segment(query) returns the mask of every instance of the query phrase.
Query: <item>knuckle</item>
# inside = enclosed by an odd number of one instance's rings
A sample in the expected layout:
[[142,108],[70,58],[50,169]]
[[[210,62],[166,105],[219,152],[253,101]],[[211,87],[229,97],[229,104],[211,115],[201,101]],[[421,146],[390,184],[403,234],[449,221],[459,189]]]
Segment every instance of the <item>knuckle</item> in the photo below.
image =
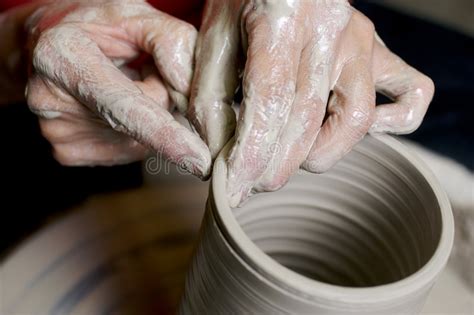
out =
[[374,120],[374,112],[373,110],[365,109],[357,109],[352,112],[352,113],[350,117],[351,126],[355,127],[356,130],[359,130],[359,132],[365,133],[368,131]]
[[80,157],[72,150],[70,149],[68,145],[58,144],[53,144],[53,156],[56,161],[60,164],[64,166],[79,166],[84,164]]
[[355,11],[353,16],[355,20],[358,24],[361,29],[362,30],[368,34],[372,34],[375,33],[375,26],[373,22],[367,17],[358,11]]
[[53,155],[55,160],[60,164],[64,166],[73,166],[77,164],[77,162],[75,163],[74,159],[69,156],[68,153],[61,149],[61,146],[53,146]]
[[285,117],[288,113],[289,109],[294,97],[294,89],[291,85],[270,89],[269,91],[261,92],[254,89],[248,89],[247,94],[244,101],[247,104],[253,104],[250,106],[256,106],[263,117],[272,117],[276,116]]
[[[68,60],[72,54],[77,54],[77,39],[84,38],[82,35],[80,30],[73,26],[63,25],[57,26],[42,33],[33,50],[32,57],[32,64],[35,70],[39,73],[48,76],[52,76],[57,72],[59,72],[60,64],[58,59]],[[89,44],[85,42],[81,42],[82,45]]]
[[40,104],[43,104],[39,101],[41,98],[41,88],[36,85],[36,84],[32,83],[28,83],[25,94],[27,103],[30,110],[33,111],[39,110],[44,107]]
[[183,21],[179,21],[178,28],[179,32],[183,34],[187,34],[188,36],[197,37],[198,32],[197,31],[195,27],[191,24]]
[[46,120],[40,119],[39,123],[42,135],[54,146],[55,142],[62,136],[61,133],[62,133],[60,128],[56,128],[56,126],[55,125],[50,123],[50,121]]
[[41,36],[33,50],[32,57],[32,64],[34,69],[40,73],[45,73],[47,69],[45,69],[48,65],[47,61],[51,58],[52,52],[52,43],[49,34],[45,34]]
[[195,27],[192,25],[186,22],[182,21],[175,21],[172,26],[172,30],[171,33],[172,37],[176,38],[180,38],[182,40],[193,42],[196,40],[198,33]]
[[433,97],[435,88],[434,83],[431,78],[421,73],[416,79],[414,84],[416,88],[412,91],[414,98],[412,103],[408,104],[406,111],[404,114],[404,118],[400,127],[400,131],[398,133],[402,134],[406,134],[414,132],[415,130],[419,128],[422,122],[432,98]]
[[373,22],[369,19],[368,18],[364,19],[364,21],[363,26],[365,30],[365,31],[369,33],[370,34],[374,34],[375,32],[375,26]]
[[45,101],[48,96],[49,92],[42,82],[38,77],[34,76],[34,77],[30,78],[25,91],[25,95],[28,106],[32,111],[46,110],[49,109]]
[[422,74],[418,80],[419,87],[421,88],[425,95],[431,98],[434,95],[435,87],[433,80],[429,77],[423,74]]
[[38,58],[43,57],[50,57],[52,50],[57,46],[56,35],[59,31],[62,31],[63,27],[59,26],[57,26],[44,32],[40,35],[33,51],[33,56]]

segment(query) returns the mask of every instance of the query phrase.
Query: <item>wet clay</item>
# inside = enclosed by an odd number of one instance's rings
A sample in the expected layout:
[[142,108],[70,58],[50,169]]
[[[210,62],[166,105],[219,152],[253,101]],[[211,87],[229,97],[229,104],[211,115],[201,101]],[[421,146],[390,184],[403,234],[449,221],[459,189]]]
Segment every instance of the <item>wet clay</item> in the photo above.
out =
[[225,196],[225,167],[221,166],[223,156],[216,162],[212,186],[200,241],[186,285],[186,289],[181,306],[181,314],[205,313],[210,314],[248,313],[258,314],[417,314],[421,309],[432,285],[447,261],[453,241],[453,221],[448,199],[433,176],[422,163],[393,138],[384,136],[365,138],[351,153],[327,173],[320,175],[301,172],[294,176],[284,188],[276,192],[256,195],[240,208],[230,209]]

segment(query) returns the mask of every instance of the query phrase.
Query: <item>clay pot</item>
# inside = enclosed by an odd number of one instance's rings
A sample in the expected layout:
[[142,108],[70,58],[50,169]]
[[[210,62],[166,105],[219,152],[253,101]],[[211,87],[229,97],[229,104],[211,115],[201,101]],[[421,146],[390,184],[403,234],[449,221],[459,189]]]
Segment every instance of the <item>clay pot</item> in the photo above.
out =
[[398,141],[388,136],[374,137],[368,136],[346,157],[327,173],[318,175],[300,171],[281,191],[255,195],[242,208],[230,209],[225,196],[225,150],[220,156],[215,165],[209,199],[199,242],[187,280],[180,310],[181,314],[378,314],[419,314],[431,287],[447,261],[452,245],[454,229],[452,214],[447,197],[430,171]]

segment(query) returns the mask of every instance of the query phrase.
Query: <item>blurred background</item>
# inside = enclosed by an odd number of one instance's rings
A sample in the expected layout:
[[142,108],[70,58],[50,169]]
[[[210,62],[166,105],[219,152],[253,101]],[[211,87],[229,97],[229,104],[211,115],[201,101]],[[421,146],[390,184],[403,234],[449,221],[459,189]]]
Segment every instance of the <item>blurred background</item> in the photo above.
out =
[[377,32],[389,48],[411,65],[432,78],[436,88],[435,95],[422,127],[407,137],[442,154],[449,156],[473,170],[474,162],[473,117],[472,110],[474,91],[473,87],[474,79],[474,1],[468,0],[455,0],[451,1],[437,0],[383,0],[381,1],[355,1],[355,6],[364,13],[374,22]]
[[[367,1],[357,0],[352,3],[373,21],[379,34],[389,48],[416,68],[430,76],[436,84],[436,93],[425,120],[421,127],[408,138],[455,160],[472,170],[474,165],[473,124],[472,108],[474,97],[474,0],[389,0]],[[92,195],[139,187],[144,183],[140,163],[112,168],[68,168],[60,166],[51,156],[49,144],[42,138],[35,118],[24,104],[13,104],[0,109],[0,138],[2,146],[0,157],[0,172],[2,180],[2,226],[3,236],[0,240],[0,253],[39,226],[52,214],[58,213],[82,202]]]
[[[60,166],[51,156],[49,143],[42,138],[35,118],[24,104],[13,104],[0,109],[0,139],[2,147],[0,155],[1,197],[1,218],[0,259],[17,250],[16,245],[42,227],[72,213],[87,212],[87,220],[82,217],[81,229],[71,234],[74,240],[74,235],[91,233],[86,223],[95,218],[99,225],[118,213],[127,213],[124,218],[133,218],[132,212],[159,210],[162,205],[159,200],[168,200],[167,210],[181,206],[176,200],[183,198],[182,192],[186,191],[185,197],[189,202],[183,211],[193,211],[194,222],[183,225],[184,232],[168,239],[167,245],[159,244],[169,250],[174,246],[184,246],[185,257],[189,256],[191,247],[183,240],[188,234],[193,241],[199,224],[199,216],[204,209],[207,185],[185,175],[164,176],[137,163],[121,167],[69,168]],[[428,149],[429,155],[435,153],[442,157],[442,162],[454,165],[459,178],[468,179],[457,183],[455,177],[452,189],[456,195],[456,185],[467,185],[467,196],[471,198],[456,221],[466,225],[467,232],[461,232],[461,240],[471,246],[474,227],[472,222],[474,209],[468,209],[473,203],[472,173],[474,169],[474,118],[472,109],[474,97],[474,0],[391,0],[369,1],[355,0],[352,4],[369,17],[374,23],[378,33],[388,47],[410,64],[432,78],[436,86],[436,93],[424,122],[418,130],[405,138]],[[458,254],[472,260],[472,248],[459,250]],[[184,214],[175,219],[168,216],[171,225],[181,225]],[[141,229],[136,226],[122,237],[139,234]],[[63,228],[66,236],[71,225],[67,225]],[[435,157],[433,167],[440,166]],[[463,272],[473,268],[464,266]],[[115,242],[121,242],[118,234]],[[167,238],[161,234],[155,237]],[[381,96],[377,102],[383,101]]]

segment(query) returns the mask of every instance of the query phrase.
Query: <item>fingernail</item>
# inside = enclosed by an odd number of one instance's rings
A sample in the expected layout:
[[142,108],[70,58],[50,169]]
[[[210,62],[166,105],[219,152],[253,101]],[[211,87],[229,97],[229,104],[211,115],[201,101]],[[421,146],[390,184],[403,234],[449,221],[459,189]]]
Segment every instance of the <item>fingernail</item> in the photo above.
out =
[[205,180],[209,177],[210,173],[210,158],[209,160],[200,158],[196,158],[188,156],[186,156],[180,161],[178,166],[183,170],[192,174],[198,177],[203,180]]
[[211,161],[210,157],[203,160],[197,160],[195,163],[195,173],[199,178],[203,180],[207,180],[210,176],[211,172]]

